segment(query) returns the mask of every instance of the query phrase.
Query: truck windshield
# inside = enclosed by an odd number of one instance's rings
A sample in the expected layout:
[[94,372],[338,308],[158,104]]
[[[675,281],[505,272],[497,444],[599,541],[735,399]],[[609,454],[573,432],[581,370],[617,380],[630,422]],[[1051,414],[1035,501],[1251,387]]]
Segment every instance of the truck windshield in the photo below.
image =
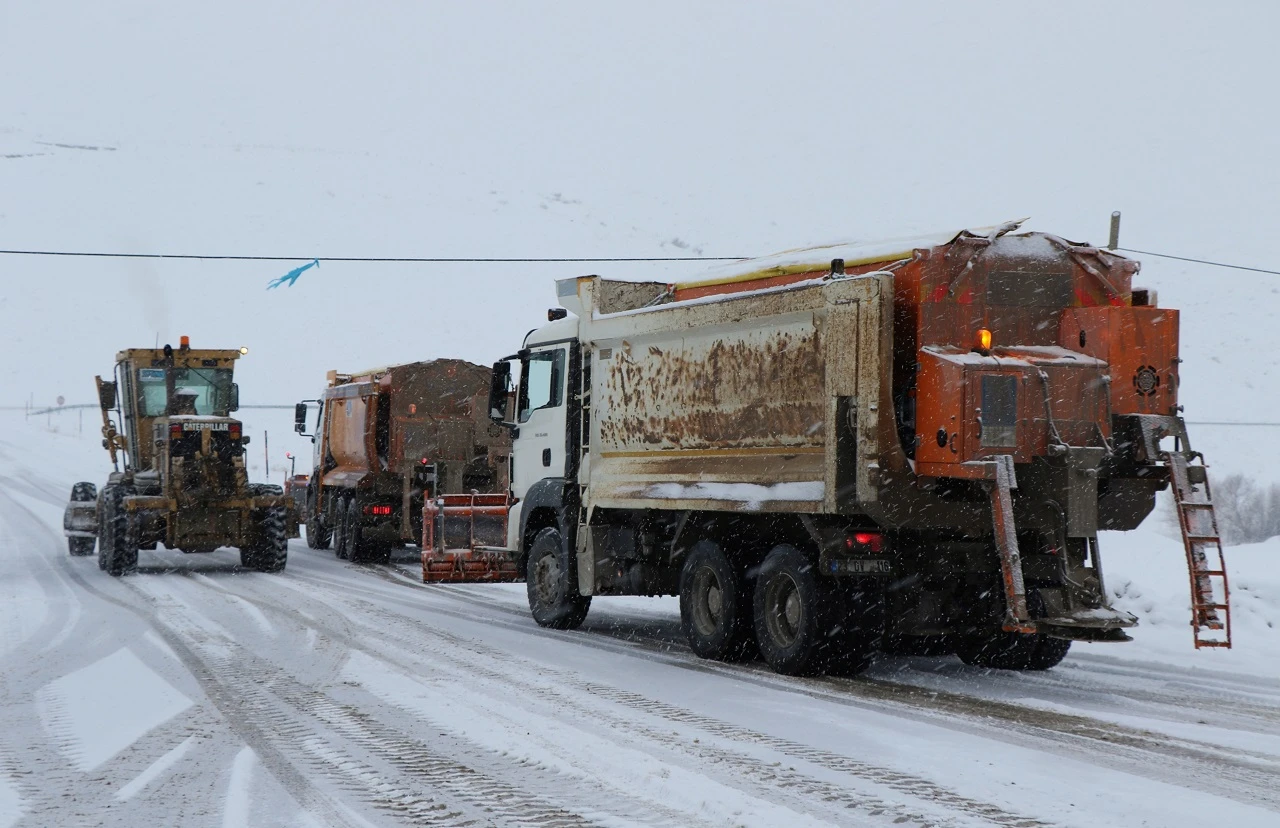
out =
[[[202,368],[145,368],[138,371],[141,415],[145,417],[156,417],[171,414],[227,415],[229,406],[233,371],[226,369]],[[166,371],[172,372],[173,388],[173,400],[169,399]]]

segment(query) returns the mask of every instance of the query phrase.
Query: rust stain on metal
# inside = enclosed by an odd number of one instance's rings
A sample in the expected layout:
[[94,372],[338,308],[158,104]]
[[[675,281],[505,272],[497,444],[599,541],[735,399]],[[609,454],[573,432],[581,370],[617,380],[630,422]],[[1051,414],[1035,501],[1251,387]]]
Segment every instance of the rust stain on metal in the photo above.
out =
[[821,337],[811,325],[805,330],[790,328],[703,337],[686,337],[680,348],[667,344],[632,350],[629,358],[611,360],[604,381],[604,395],[620,402],[600,422],[602,444],[616,448],[638,445],[675,448],[723,448],[759,445],[821,445],[826,412],[825,407]]

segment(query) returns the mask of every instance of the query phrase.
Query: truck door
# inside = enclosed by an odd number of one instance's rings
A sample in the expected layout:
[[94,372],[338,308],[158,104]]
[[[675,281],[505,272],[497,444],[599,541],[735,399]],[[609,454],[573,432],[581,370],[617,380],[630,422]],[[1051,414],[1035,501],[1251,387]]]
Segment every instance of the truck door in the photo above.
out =
[[512,492],[522,498],[531,486],[543,478],[564,477],[566,469],[566,381],[567,349],[564,344],[542,347],[534,346],[523,359],[517,409],[518,436],[513,451],[513,469]]

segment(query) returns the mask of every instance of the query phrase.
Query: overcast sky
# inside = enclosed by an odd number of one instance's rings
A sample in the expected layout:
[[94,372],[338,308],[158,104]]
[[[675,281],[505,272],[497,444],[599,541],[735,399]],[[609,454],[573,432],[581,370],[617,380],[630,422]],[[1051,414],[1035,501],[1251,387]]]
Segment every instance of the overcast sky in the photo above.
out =
[[[413,265],[324,263],[287,288],[266,292],[266,282],[313,256],[539,257],[760,254],[811,243],[900,236],[1032,216],[1031,227],[1101,244],[1111,209],[1124,210],[1122,241],[1136,248],[1273,267],[1280,171],[1276,163],[1277,3],[965,3],[310,3],[230,2],[217,4],[5,2],[0,9],[0,248],[298,256],[298,262],[175,262],[0,256],[1,405],[90,400],[92,375],[109,370],[115,350],[190,337],[197,346],[251,347],[240,374],[244,402],[285,403],[317,393],[326,371],[448,355],[486,362],[511,351],[554,303],[553,278],[596,272],[617,277],[669,279],[700,272],[700,265]],[[1253,276],[1146,258],[1139,282],[1159,288],[1162,304],[1184,308],[1184,402],[1202,419],[1248,418],[1275,402],[1277,382],[1269,355],[1280,277]]]

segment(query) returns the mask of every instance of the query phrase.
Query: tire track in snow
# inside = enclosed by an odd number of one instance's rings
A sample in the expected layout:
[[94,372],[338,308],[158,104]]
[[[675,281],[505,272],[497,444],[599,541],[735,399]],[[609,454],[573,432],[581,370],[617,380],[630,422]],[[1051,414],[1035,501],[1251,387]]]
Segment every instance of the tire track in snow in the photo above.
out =
[[[178,603],[163,607],[162,614],[176,616],[180,622],[157,621],[191,639],[212,673],[234,678],[240,684],[241,714],[258,720],[286,750],[312,758],[312,763],[344,777],[348,788],[381,810],[404,817],[417,824],[448,825],[491,824],[495,818],[502,824],[517,824],[563,828],[579,828],[597,823],[526,792],[516,790],[476,769],[454,761],[387,726],[357,708],[335,701],[324,693],[298,683],[282,668],[258,657],[232,640],[213,641],[201,631],[195,618],[183,618],[185,607]],[[354,752],[328,744],[334,735],[361,749]],[[152,601],[157,599],[135,582],[128,585]],[[380,768],[358,758],[361,753],[376,760]],[[303,725],[301,719],[310,719],[323,727]]]
[[[353,611],[379,617],[378,624],[369,624],[370,635],[365,641],[347,640],[347,645],[384,660],[398,661],[384,652],[372,652],[378,640],[394,634],[407,649],[430,652],[430,663],[450,662],[463,674],[479,674],[487,680],[511,687],[515,699],[527,694],[549,702],[558,709],[576,708],[581,715],[604,720],[610,729],[637,733],[669,749],[681,749],[700,764],[732,769],[738,776],[774,789],[770,797],[785,796],[803,810],[817,803],[834,803],[838,808],[821,816],[856,813],[931,824],[949,824],[946,816],[928,815],[872,795],[866,795],[778,764],[769,764],[736,750],[724,750],[705,743],[694,749],[672,743],[669,732],[647,727],[637,718],[620,718],[582,705],[582,695],[559,692],[555,687],[570,687],[588,696],[606,699],[643,716],[656,717],[670,723],[693,726],[738,746],[766,748],[804,762],[886,788],[953,813],[977,817],[986,824],[1025,828],[1053,825],[966,797],[928,779],[771,736],[705,716],[631,692],[585,680],[571,672],[550,668],[494,649],[480,641],[453,635],[349,596],[350,588],[339,591],[329,579],[323,579],[336,601],[359,602]],[[552,687],[519,680],[518,675],[535,674],[548,680]],[[414,666],[400,662],[397,666],[412,674]],[[479,656],[498,667],[491,667],[471,656]]]
[[[270,733],[241,712],[240,701],[244,688],[234,674],[226,675],[211,669],[191,647],[175,632],[156,618],[155,610],[139,607],[105,592],[92,585],[78,572],[68,566],[65,573],[83,589],[101,599],[125,609],[146,621],[173,651],[188,671],[197,681],[228,727],[247,745],[253,749],[264,766],[289,794],[304,808],[330,825],[354,828],[365,824],[313,784],[270,740]],[[142,592],[135,590],[149,604],[152,600]]]
[[[236,660],[242,671],[246,662],[257,663],[254,681],[267,685],[292,706],[322,718],[327,729],[344,734],[397,765],[402,757],[419,757],[412,766],[401,769],[419,775],[431,771],[430,788],[447,790],[460,772],[477,780],[469,787],[483,786],[482,802],[501,801],[512,798],[521,787],[535,787],[540,793],[538,799],[567,803],[581,801],[584,790],[601,787],[592,779],[567,779],[548,767],[533,767],[482,746],[450,745],[443,754],[433,750],[430,762],[422,759],[425,744],[386,724],[359,705],[344,704],[299,683],[271,663],[245,651]],[[343,614],[329,613],[321,620],[310,614],[256,597],[239,595],[239,600],[256,602],[264,612],[278,614],[297,623],[300,619],[320,629],[321,635],[377,660],[393,664],[408,675],[421,675],[431,664],[408,665],[373,649],[367,641],[383,634],[381,623],[355,624]],[[591,812],[608,810],[625,815],[625,822],[640,819],[647,825],[686,826],[692,824],[689,815],[643,799],[620,797],[616,791],[605,791],[598,800],[573,808],[587,815],[589,825]],[[345,726],[340,710],[359,719],[363,729],[374,733],[378,742],[371,743],[357,731]],[[453,737],[445,727],[431,739],[432,744],[448,743]],[[229,590],[206,578],[200,582],[229,595]],[[525,820],[534,811],[526,801],[518,810]],[[314,602],[318,596],[313,591],[302,591],[301,598]],[[354,766],[351,758],[331,760],[334,765]],[[369,778],[377,772],[365,765],[358,773]],[[324,757],[333,751],[314,750],[314,754]],[[272,582],[273,586],[296,587],[285,582]],[[235,581],[236,586],[246,586],[247,582]],[[553,819],[545,824],[564,824]],[[410,641],[405,643],[416,647],[419,642]],[[556,811],[571,808],[566,803]]]
[[[1210,794],[1227,797],[1243,803],[1280,811],[1280,757],[1175,737],[1077,715],[877,679],[781,677],[760,664],[727,665],[669,651],[670,641],[627,629],[625,635],[597,631],[568,633],[530,626],[528,615],[506,602],[477,598],[466,589],[447,585],[425,585],[382,567],[350,565],[346,568],[395,584],[453,598],[460,602],[495,610],[519,619],[518,623],[486,619],[515,631],[556,638],[599,649],[735,679],[747,683],[918,720],[924,716],[940,726],[1042,750],[1051,742],[1057,751],[1069,751],[1090,764],[1106,763],[1121,771],[1179,785],[1189,785]],[[474,621],[474,616],[457,612],[456,617]]]

